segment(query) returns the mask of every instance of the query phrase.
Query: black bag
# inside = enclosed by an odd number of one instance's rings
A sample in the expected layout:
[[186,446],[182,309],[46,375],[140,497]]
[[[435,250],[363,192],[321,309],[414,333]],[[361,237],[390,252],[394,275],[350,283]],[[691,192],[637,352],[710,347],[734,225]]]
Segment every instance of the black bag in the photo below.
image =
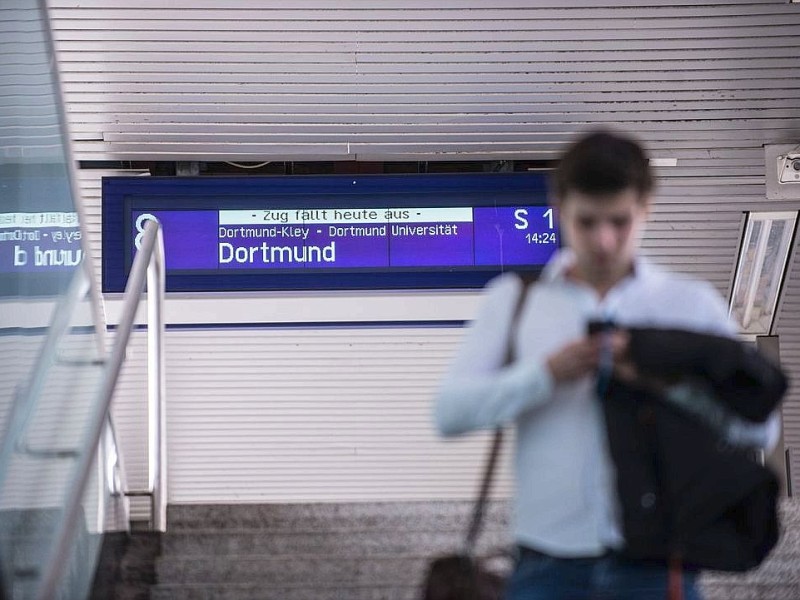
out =
[[504,576],[494,572],[481,560],[466,554],[453,554],[436,558],[430,565],[425,581],[424,600],[502,600],[505,583]]
[[488,558],[481,559],[475,556],[474,548],[482,523],[486,503],[503,437],[503,431],[499,429],[495,432],[485,470],[480,491],[473,510],[473,515],[462,552],[445,555],[434,558],[428,567],[423,586],[423,600],[502,600],[505,583],[504,575],[492,569]]

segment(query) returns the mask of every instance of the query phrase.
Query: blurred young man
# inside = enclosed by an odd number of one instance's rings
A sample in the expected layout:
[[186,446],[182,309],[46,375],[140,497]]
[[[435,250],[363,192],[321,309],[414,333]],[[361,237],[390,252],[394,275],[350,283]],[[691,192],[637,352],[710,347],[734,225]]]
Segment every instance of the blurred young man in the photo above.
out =
[[[549,263],[538,282],[531,287],[513,324],[514,315],[523,285],[515,274],[503,274],[487,286],[484,302],[444,380],[436,400],[435,415],[438,428],[445,436],[512,423],[516,426],[515,468],[516,482],[514,532],[520,558],[507,590],[507,600],[665,599],[668,581],[667,565],[623,560],[615,551],[623,547],[613,469],[607,445],[602,410],[594,388],[600,353],[600,338],[586,334],[589,320],[612,319],[621,326],[671,327],[728,336],[736,335],[725,303],[709,284],[670,274],[637,255],[649,211],[653,180],[647,157],[635,140],[605,130],[585,135],[567,150],[554,173],[553,192],[565,246]],[[694,573],[686,572],[682,579],[684,599],[699,599]],[[611,337],[614,355],[622,355],[626,342],[624,333]],[[510,344],[514,361],[504,365]]]

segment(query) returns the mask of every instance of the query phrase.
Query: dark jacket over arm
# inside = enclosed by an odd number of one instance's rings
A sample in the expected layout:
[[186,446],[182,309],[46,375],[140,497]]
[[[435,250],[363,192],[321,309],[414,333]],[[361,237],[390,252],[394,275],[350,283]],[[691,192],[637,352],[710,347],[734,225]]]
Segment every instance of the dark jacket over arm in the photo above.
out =
[[665,385],[695,381],[712,390],[715,398],[733,412],[747,419],[762,421],[774,410],[787,386],[781,370],[736,340],[676,330],[632,329],[631,334],[631,357],[638,371],[647,377],[648,385],[612,380],[603,399],[610,451],[615,464],[624,535],[626,542],[625,555],[640,559],[665,560],[678,555],[687,564],[704,568],[739,571],[758,566],[778,540],[777,506],[778,484],[774,474],[754,460],[752,450],[728,445],[719,432],[669,402],[650,383],[655,379]]
[[670,383],[685,381],[698,381],[709,386],[718,401],[738,415],[748,420],[760,422],[765,420],[773,411],[787,390],[788,383],[782,371],[753,347],[734,339],[682,330],[646,328],[631,328],[629,352],[632,360],[638,371],[645,375]]

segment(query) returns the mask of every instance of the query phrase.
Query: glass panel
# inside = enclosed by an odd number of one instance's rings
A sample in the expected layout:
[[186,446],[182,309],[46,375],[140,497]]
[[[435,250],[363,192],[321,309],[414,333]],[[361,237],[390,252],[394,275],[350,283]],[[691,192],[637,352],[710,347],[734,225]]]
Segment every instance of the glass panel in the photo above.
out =
[[[3,0],[0,4],[0,366],[0,556],[0,596],[13,600],[34,598],[62,520],[68,487],[76,477],[76,466],[83,453],[95,454],[94,448],[86,449],[90,417],[95,412],[101,371],[101,347],[83,263],[83,242],[70,180],[71,166],[62,132],[60,101],[43,5],[35,0]],[[105,467],[97,463],[84,496],[82,515],[75,527],[76,533],[56,597],[76,600],[88,595],[109,494]]]
[[[5,432],[0,457],[0,552],[3,564],[3,578],[8,598],[33,598],[59,529],[66,498],[71,485],[76,478],[78,461],[84,452],[95,454],[93,447],[86,447],[90,424],[96,416],[98,393],[103,366],[99,358],[95,332],[91,322],[91,304],[84,285],[73,288],[82,293],[73,304],[66,295],[59,304],[47,329],[30,327],[18,328],[0,336],[0,354],[22,357],[19,363],[32,369],[27,375],[20,374],[12,404],[6,412]],[[88,585],[86,569],[93,571],[97,545],[105,516],[105,501],[109,494],[105,470],[99,463],[93,470],[91,485],[87,488],[81,517],[73,526],[76,535],[72,550],[80,553],[80,562],[73,565],[75,556],[68,557],[62,587],[66,598],[83,598],[73,594],[80,586]],[[75,273],[80,283],[82,271]]]
[[776,213],[751,213],[748,219],[737,270],[730,310],[732,315],[740,325],[744,334],[768,335],[771,331],[775,311],[796,221],[797,213],[791,212],[778,212]]

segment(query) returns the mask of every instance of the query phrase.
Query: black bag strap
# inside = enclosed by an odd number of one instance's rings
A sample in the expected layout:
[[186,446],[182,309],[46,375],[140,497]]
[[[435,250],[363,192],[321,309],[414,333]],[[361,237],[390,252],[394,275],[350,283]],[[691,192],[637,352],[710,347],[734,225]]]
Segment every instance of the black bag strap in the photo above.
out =
[[488,457],[485,464],[482,482],[478,497],[474,505],[472,517],[465,542],[465,554],[472,556],[475,544],[483,523],[483,517],[485,513],[485,507],[493,478],[496,465],[503,439],[503,430],[499,427],[494,433]]
[[[498,427],[494,433],[487,459],[485,463],[483,476],[478,496],[474,505],[470,524],[465,540],[464,551],[466,555],[472,556],[477,538],[482,527],[485,510],[504,436],[502,427]],[[506,352],[503,365],[509,365],[514,359],[514,350],[515,330],[519,315],[533,279],[526,274],[519,274],[522,284],[522,288],[517,300],[508,331]]]

